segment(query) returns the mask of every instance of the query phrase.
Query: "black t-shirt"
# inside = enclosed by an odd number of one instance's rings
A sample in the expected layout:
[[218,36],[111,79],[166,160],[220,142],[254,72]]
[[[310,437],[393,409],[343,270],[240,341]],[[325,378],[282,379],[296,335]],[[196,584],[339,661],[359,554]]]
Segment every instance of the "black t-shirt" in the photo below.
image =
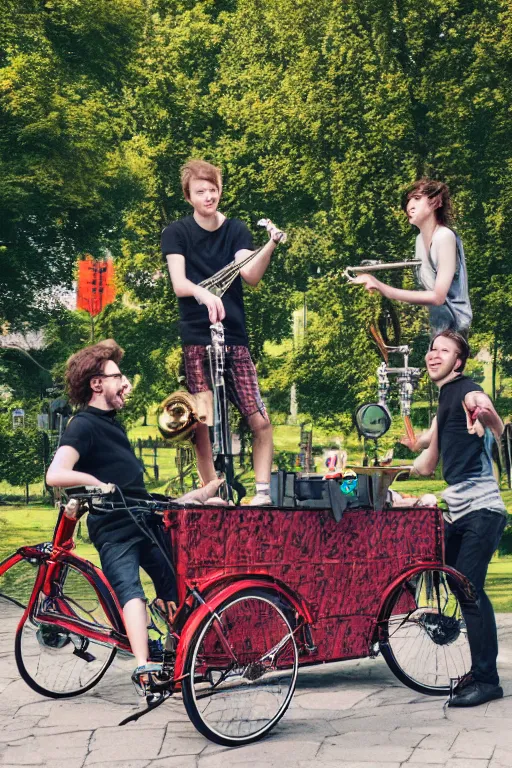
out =
[[[197,284],[212,276],[222,268],[233,262],[236,252],[243,249],[253,250],[252,236],[246,225],[238,219],[225,219],[222,225],[216,230],[211,232],[202,228],[191,215],[167,226],[163,231],[161,241],[162,254],[165,262],[167,254],[182,254],[185,259],[185,274],[190,281]],[[211,344],[210,324],[206,307],[199,304],[194,297],[183,297],[178,299],[180,318],[180,333],[183,345],[207,345]],[[225,340],[227,344],[248,345],[243,300],[242,282],[239,275],[222,298],[227,315],[223,322],[225,331]]]
[[[78,471],[91,474],[103,483],[115,483],[129,498],[150,498],[144,484],[142,467],[133,450],[123,427],[115,418],[116,411],[106,411],[89,406],[71,419],[61,438],[60,446],[72,446],[79,454],[79,459],[74,468]],[[105,541],[126,541],[135,536],[140,537],[141,531],[125,511],[119,510],[103,515],[89,514],[88,526],[91,539],[98,549]]]
[[[443,385],[440,390],[439,403],[437,414],[439,448],[442,460],[444,478],[450,486],[468,479],[489,474],[489,459],[486,449],[485,438],[469,434],[467,428],[467,419],[462,403],[466,395],[470,392],[476,391],[483,392],[482,387],[467,377],[461,375]],[[490,470],[492,475],[492,466]]]

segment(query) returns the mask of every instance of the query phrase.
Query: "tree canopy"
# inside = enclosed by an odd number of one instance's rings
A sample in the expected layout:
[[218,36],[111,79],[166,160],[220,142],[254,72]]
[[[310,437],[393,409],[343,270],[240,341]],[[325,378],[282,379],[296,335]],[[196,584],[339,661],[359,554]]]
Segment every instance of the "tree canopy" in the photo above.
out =
[[[19,0],[1,0],[8,22],[0,34],[0,109],[2,118],[0,200],[3,210],[0,251],[1,317],[13,324],[40,319],[40,291],[54,283],[70,281],[77,254],[110,250],[115,257],[123,300],[107,312],[101,328],[119,338],[153,394],[164,390],[170,375],[167,361],[178,344],[176,306],[159,252],[159,234],[164,224],[188,212],[179,184],[179,168],[190,156],[203,157],[222,166],[224,173],[223,213],[244,219],[253,229],[260,216],[270,217],[290,234],[287,245],[278,249],[260,287],[245,291],[250,339],[256,358],[262,359],[264,343],[291,336],[291,313],[307,293],[310,321],[305,345],[284,354],[267,372],[268,387],[283,388],[296,381],[300,408],[316,416],[344,412],[373,390],[377,357],[366,330],[377,301],[340,279],[341,269],[364,258],[402,259],[412,255],[413,234],[400,209],[400,189],[424,173],[450,184],[468,262],[475,331],[480,339],[499,346],[505,359],[511,356],[507,287],[510,281],[512,225],[509,212],[512,145],[510,134],[512,11],[507,0],[314,0],[172,0]],[[424,353],[425,311],[416,307],[402,311],[403,337]],[[396,284],[411,277],[394,273]]]

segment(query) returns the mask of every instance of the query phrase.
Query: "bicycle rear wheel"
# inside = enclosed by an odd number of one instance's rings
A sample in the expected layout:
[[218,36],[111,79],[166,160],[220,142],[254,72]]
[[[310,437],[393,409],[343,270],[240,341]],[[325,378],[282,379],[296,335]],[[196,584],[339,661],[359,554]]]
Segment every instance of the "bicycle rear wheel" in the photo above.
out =
[[[101,606],[96,591],[76,565],[67,564],[62,566],[58,580],[53,586],[53,595],[49,597],[40,592],[33,610],[26,616],[24,621],[17,629],[15,639],[15,658],[21,676],[32,689],[45,696],[56,698],[66,698],[84,693],[97,684],[111,664],[116,654],[116,647],[107,642],[112,628]],[[71,628],[58,625],[70,620],[75,626]]]
[[196,728],[212,741],[227,746],[235,746],[256,741],[269,732],[284,714],[290,703],[295,687],[298,668],[298,655],[293,632],[288,619],[269,594],[258,590],[250,590],[231,597],[203,622],[192,639],[184,671],[188,675],[183,681],[183,699],[188,714]]
[[425,570],[401,583],[391,597],[381,624],[379,643],[380,649],[389,667],[399,680],[414,690],[430,695],[447,695],[450,690],[450,680],[461,677],[471,669],[471,657],[466,628],[458,600],[452,589],[456,581],[440,570]]

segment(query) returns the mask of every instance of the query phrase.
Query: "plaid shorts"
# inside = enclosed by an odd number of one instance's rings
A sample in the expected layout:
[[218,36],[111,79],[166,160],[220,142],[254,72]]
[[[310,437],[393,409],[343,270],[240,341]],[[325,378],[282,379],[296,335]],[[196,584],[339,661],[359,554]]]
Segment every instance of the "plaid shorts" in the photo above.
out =
[[[256,370],[248,348],[241,345],[225,346],[225,377],[226,391],[229,399],[246,419],[258,411],[268,421],[266,408],[262,400],[259,388]],[[185,345],[183,349],[185,372],[187,387],[191,394],[212,390],[206,347],[199,345]]]

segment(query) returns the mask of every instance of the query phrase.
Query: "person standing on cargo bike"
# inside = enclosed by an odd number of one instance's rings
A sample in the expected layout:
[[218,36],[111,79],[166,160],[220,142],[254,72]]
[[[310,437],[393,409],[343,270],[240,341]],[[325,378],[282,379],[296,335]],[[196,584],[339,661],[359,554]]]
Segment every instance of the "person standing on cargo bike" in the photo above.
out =
[[[187,162],[180,171],[184,199],[193,207],[192,215],[170,223],[163,231],[161,238],[162,256],[168,268],[173,289],[178,299],[186,384],[190,393],[208,399],[211,395],[212,385],[207,363],[207,347],[212,343],[210,326],[222,322],[224,327],[227,395],[246,421],[253,435],[253,458],[257,493],[250,503],[259,506],[271,505],[270,478],[273,455],[272,427],[260,393],[256,370],[249,351],[243,297],[242,280],[252,286],[257,285],[265,273],[277,244],[284,239],[284,233],[277,229],[271,221],[264,220],[269,236],[268,242],[254,253],[251,232],[241,220],[227,217],[218,210],[222,189],[222,177],[220,169],[203,160],[195,159]],[[195,448],[199,473],[204,483],[216,477],[208,426],[199,422],[195,431]],[[240,273],[225,292],[222,298],[200,284],[230,264],[241,263]],[[247,261],[252,252],[255,257]]]
[[[67,360],[65,376],[70,402],[83,408],[69,422],[46,476],[47,484],[57,487],[96,486],[107,494],[117,485],[126,498],[139,504],[152,499],[145,487],[142,466],[135,454],[123,427],[115,416],[124,407],[126,395],[132,387],[118,367],[124,352],[112,338],[82,349]],[[132,679],[139,691],[143,693],[148,674],[160,672],[161,665],[149,662],[146,601],[139,574],[139,567],[143,568],[153,581],[157,597],[156,604],[160,611],[171,618],[176,608],[176,588],[173,574],[161,548],[147,537],[125,509],[118,508],[103,514],[89,513],[87,522],[90,538],[99,553],[102,568],[121,605],[127,634],[137,663]],[[222,504],[222,500],[214,497],[223,481],[216,480],[181,497],[178,501]]]
[[492,469],[491,450],[493,439],[499,439],[503,431],[503,423],[482,387],[462,374],[471,350],[462,334],[447,330],[435,336],[425,357],[429,378],[439,387],[439,407],[431,428],[416,440],[402,440],[413,450],[425,449],[415,460],[413,472],[427,476],[433,473],[441,457],[444,478],[449,485],[442,496],[448,508],[445,514],[445,562],[470,579],[477,592],[477,602],[470,602],[461,594],[459,598],[468,633],[472,664],[470,672],[460,679],[449,702],[452,707],[475,706],[503,696],[496,665],[498,645],[494,610],[483,588],[489,563],[499,543],[507,518],[507,512]]

